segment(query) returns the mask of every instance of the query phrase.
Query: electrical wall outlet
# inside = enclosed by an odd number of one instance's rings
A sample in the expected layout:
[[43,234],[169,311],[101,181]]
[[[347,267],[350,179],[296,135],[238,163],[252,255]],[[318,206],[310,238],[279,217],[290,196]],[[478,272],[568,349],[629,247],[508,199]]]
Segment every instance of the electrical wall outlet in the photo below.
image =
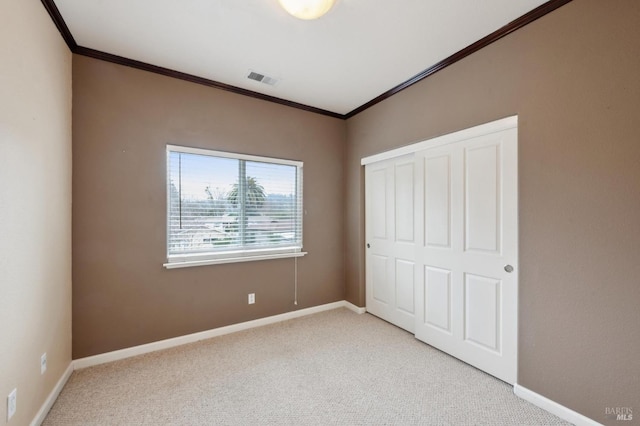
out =
[[255,304],[255,293],[251,293],[249,294],[248,295],[248,304]]
[[15,387],[12,392],[8,395],[7,402],[7,421],[8,421],[12,418],[16,411],[17,403],[17,390]]
[[42,354],[41,358],[40,367],[41,375],[45,373],[47,369],[47,356],[46,352]]

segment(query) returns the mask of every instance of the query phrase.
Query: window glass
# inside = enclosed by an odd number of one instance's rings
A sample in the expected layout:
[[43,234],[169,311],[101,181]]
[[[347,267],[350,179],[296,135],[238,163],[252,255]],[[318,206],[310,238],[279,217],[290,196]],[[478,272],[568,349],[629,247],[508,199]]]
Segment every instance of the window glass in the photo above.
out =
[[302,164],[298,162],[169,146],[167,150],[168,163],[168,261],[187,261],[191,258],[203,259],[208,255],[212,258],[263,255],[270,251],[300,251],[302,247]]

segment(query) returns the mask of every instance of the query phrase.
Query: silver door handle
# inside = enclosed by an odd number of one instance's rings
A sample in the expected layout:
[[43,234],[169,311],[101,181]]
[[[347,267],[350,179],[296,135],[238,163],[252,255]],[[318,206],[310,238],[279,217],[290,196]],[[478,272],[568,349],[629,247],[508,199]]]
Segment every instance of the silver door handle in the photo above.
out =
[[506,265],[505,264],[504,269],[507,273],[509,273],[513,272],[514,268],[512,265]]

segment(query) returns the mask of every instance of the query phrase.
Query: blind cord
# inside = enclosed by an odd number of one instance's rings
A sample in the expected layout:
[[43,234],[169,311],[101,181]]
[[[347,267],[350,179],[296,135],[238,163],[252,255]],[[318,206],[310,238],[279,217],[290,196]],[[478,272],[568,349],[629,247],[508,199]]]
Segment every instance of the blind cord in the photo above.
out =
[[298,293],[298,283],[297,262],[298,257],[294,257],[294,305],[298,305],[297,295]]

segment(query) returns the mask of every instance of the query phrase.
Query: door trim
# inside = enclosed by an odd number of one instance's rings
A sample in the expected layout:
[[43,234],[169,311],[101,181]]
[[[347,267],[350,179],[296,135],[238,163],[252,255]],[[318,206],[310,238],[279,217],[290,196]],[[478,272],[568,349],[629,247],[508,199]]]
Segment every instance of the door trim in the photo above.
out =
[[518,115],[508,117],[469,128],[412,144],[366,157],[361,159],[361,165],[365,165],[394,158],[405,155],[415,153],[422,150],[448,144],[513,128],[517,128],[518,122]]

